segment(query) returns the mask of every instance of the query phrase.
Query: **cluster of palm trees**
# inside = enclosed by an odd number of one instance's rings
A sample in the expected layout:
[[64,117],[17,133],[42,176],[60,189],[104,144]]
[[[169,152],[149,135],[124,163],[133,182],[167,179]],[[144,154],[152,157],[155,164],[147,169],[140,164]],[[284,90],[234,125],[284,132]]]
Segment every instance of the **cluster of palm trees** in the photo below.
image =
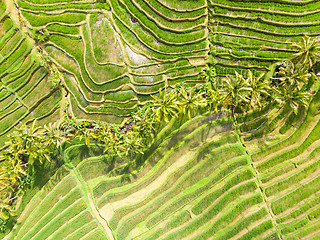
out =
[[232,76],[227,76],[218,82],[215,77],[215,72],[212,67],[208,67],[203,74],[204,77],[210,85],[208,93],[210,104],[216,108],[225,106],[231,109],[232,114],[250,109],[260,108],[274,101],[278,103],[278,107],[281,108],[288,105],[296,115],[300,106],[308,107],[310,96],[310,84],[308,84],[312,76],[314,76],[312,69],[320,56],[320,39],[304,36],[301,42],[292,45],[296,52],[286,61],[280,64],[280,69],[276,72],[274,77],[266,78],[263,73],[256,77],[249,69],[246,78],[237,72]]
[[149,118],[149,122],[169,121],[173,117],[183,116],[185,113],[190,119],[197,109],[204,109],[217,111],[222,108],[229,108],[233,116],[236,113],[242,113],[251,109],[259,109],[275,101],[280,109],[288,105],[296,115],[300,106],[308,106],[310,98],[308,83],[313,74],[312,69],[320,55],[320,39],[304,36],[300,43],[293,44],[293,48],[297,51],[291,58],[281,64],[274,77],[267,78],[264,73],[256,75],[250,70],[244,75],[240,74],[236,71],[234,75],[228,75],[221,79],[217,78],[214,66],[206,67],[202,74],[202,76],[206,83],[200,86],[188,87],[183,84],[179,84],[172,90],[164,89],[164,91],[160,91],[158,96],[153,96],[153,100],[148,106],[150,110]]
[[112,125],[101,122],[97,122],[79,121],[74,118],[66,118],[63,122],[60,121],[43,126],[36,126],[36,120],[29,126],[23,126],[17,129],[8,136],[8,140],[0,154],[0,220],[5,221],[15,214],[12,204],[21,189],[25,183],[28,176],[34,172],[34,165],[36,162],[40,164],[51,161],[55,155],[60,154],[62,150],[61,146],[64,142],[73,140],[75,138],[82,140],[88,145],[93,142],[103,144],[105,153],[112,155],[123,155],[121,154],[131,155],[138,152],[143,153],[146,141],[142,140],[148,135],[144,133],[146,127],[139,124],[129,131],[125,131],[118,125]]
[[297,51],[290,59],[282,64],[274,78],[267,79],[263,73],[257,76],[250,70],[244,76],[235,71],[235,75],[227,76],[221,80],[216,77],[215,68],[212,66],[205,69],[202,75],[206,83],[191,87],[184,84],[178,84],[171,90],[167,89],[161,90],[157,96],[152,96],[153,100],[133,112],[126,125],[122,126],[100,122],[79,121],[74,118],[67,117],[61,122],[51,123],[42,127],[37,126],[35,121],[29,126],[24,126],[18,129],[8,136],[8,140],[0,154],[0,219],[7,220],[13,213],[12,203],[26,178],[32,171],[34,162],[42,163],[51,160],[51,153],[60,154],[62,143],[77,138],[84,141],[87,146],[94,142],[104,145],[104,152],[112,156],[125,154],[130,155],[143,152],[155,136],[157,131],[156,127],[165,122],[169,122],[172,117],[181,118],[186,115],[190,120],[199,109],[218,111],[222,108],[229,108],[233,116],[237,112],[263,107],[271,101],[276,101],[282,107],[288,104],[296,115],[300,105],[307,106],[310,95],[306,86],[312,74],[312,68],[320,56],[320,40],[315,38],[303,37],[302,42],[293,45]]
[[37,127],[35,120],[31,126],[26,127],[26,126],[21,127],[8,136],[8,140],[0,154],[0,188],[0,218],[3,220],[7,220],[14,212],[11,206],[13,201],[26,181],[29,173],[32,169],[30,169],[36,161],[42,163],[45,161],[50,161],[50,154],[61,145],[63,141],[68,138],[68,133],[62,133],[60,130],[60,123],[58,122],[49,124],[43,127]]

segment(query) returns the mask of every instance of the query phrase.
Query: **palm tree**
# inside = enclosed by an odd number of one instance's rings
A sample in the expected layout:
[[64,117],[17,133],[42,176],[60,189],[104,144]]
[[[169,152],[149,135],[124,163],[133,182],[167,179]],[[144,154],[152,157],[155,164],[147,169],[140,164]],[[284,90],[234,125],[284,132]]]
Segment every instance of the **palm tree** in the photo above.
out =
[[50,157],[50,146],[47,145],[45,141],[45,136],[43,140],[44,141],[34,142],[34,143],[32,147],[27,151],[28,159],[28,164],[33,166],[33,164],[37,161],[38,161],[42,164],[46,161],[51,162]]
[[249,103],[250,102],[249,98],[248,100],[249,94],[252,90],[249,85],[248,79],[246,79],[241,75],[237,73],[239,72],[235,72],[235,76],[225,76],[227,77],[222,80],[222,89],[221,91],[224,96],[224,104],[228,104],[231,106],[232,110],[232,114],[234,114],[234,111],[236,107],[240,106],[245,103]]
[[249,100],[250,98],[250,103],[251,107],[253,107],[257,106],[260,108],[261,108],[263,104],[262,101],[262,96],[264,96],[265,97],[270,95],[269,93],[271,89],[270,87],[270,83],[271,84],[269,80],[263,78],[265,74],[263,73],[262,73],[257,77],[256,78],[250,70],[249,69],[247,77],[248,85],[248,86],[250,89],[250,95]]
[[167,90],[166,88],[163,92],[159,91],[159,96],[152,96],[153,100],[150,105],[150,107],[154,109],[153,110],[154,114],[153,117],[156,121],[161,122],[163,119],[165,122],[169,122],[170,118],[174,116],[178,116],[179,108],[179,104],[178,100],[176,96],[177,95],[170,91],[167,95]]
[[95,131],[100,132],[100,131],[104,131],[108,128],[108,124],[105,122],[99,121],[97,121],[93,123],[93,127]]
[[201,76],[206,82],[211,84],[214,85],[215,85],[216,69],[212,66],[208,67],[208,65],[203,71],[201,74]]
[[273,98],[279,103],[279,107],[281,108],[288,104],[295,114],[297,115],[299,107],[299,106],[303,106],[308,107],[310,94],[308,92],[304,92],[297,89],[294,91],[285,87],[280,87],[273,90],[275,91],[275,95]]
[[154,127],[155,123],[153,116],[152,117],[153,112],[151,107],[147,104],[142,107],[137,109],[132,115],[133,124],[132,129],[132,131],[137,133],[144,141],[148,141],[150,137],[154,139],[155,129]]
[[196,92],[195,88],[190,88],[192,89],[184,90],[185,89],[180,90],[180,94],[177,96],[181,98],[180,103],[180,108],[182,113],[187,115],[190,120],[195,110],[206,105],[206,102],[202,95],[204,95],[200,92]]
[[109,154],[112,156],[116,155],[121,156],[121,152],[125,151],[124,150],[124,135],[123,133],[119,131],[119,126],[115,125],[109,125],[107,129],[102,133],[98,135],[100,135],[99,140],[103,142],[105,147],[104,152]]
[[7,144],[15,151],[17,155],[26,153],[32,146],[35,141],[39,141],[40,135],[39,137],[39,133],[41,129],[40,127],[36,127],[36,121],[35,119],[30,127],[24,125],[19,128],[8,136],[9,141]]
[[283,84],[287,88],[294,89],[296,88],[300,90],[301,90],[304,84],[310,79],[311,75],[306,68],[301,65],[297,65],[290,61],[287,61],[284,66],[280,67],[279,72],[279,73],[282,77],[280,78],[282,86]]
[[112,131],[111,130],[111,126],[106,124],[105,125],[101,125],[97,126],[94,127],[95,131],[92,135],[92,138],[99,142],[104,142],[104,143],[108,141],[109,139],[113,137]]
[[218,111],[223,105],[224,101],[224,97],[221,93],[220,91],[215,90],[211,88],[210,87],[207,91],[206,100],[206,105],[211,109],[209,110],[214,110],[217,114],[218,112]]
[[110,138],[105,140],[104,142],[105,146],[104,152],[110,154],[111,156],[118,155],[120,158],[122,152],[124,151],[123,139],[114,136]]
[[27,173],[26,164],[22,163],[23,162],[19,159],[11,159],[5,162],[7,163],[3,165],[5,169],[2,169],[2,176],[5,177],[5,176],[9,178],[8,179],[15,184],[16,182],[22,178],[27,175]]
[[303,40],[299,43],[295,43],[291,46],[296,50],[297,50],[297,53],[294,53],[290,59],[294,63],[302,66],[306,65],[310,68],[312,67],[320,56],[320,39],[318,38],[312,38],[308,36],[305,36],[301,39]]
[[67,132],[63,132],[61,129],[62,122],[58,121],[53,123],[49,123],[49,124],[44,126],[43,129],[44,130],[43,135],[45,135],[45,137],[46,145],[51,146],[51,145],[55,145],[58,148],[64,140],[66,140],[68,136],[68,130]]
[[79,129],[78,130],[75,136],[80,138],[78,139],[81,141],[83,138],[85,141],[85,143],[88,147],[90,144],[91,139],[95,137],[94,135],[95,135],[93,130],[89,129],[88,128],[84,126],[85,127],[83,127]]
[[8,198],[4,199],[2,199],[0,203],[0,218],[4,220],[8,220],[10,216],[12,216],[16,215],[12,206],[10,206],[10,199]]
[[143,150],[144,146],[142,138],[134,132],[131,131],[126,134],[124,138],[124,147],[126,155],[127,155],[132,152],[138,152],[142,154],[143,154]]

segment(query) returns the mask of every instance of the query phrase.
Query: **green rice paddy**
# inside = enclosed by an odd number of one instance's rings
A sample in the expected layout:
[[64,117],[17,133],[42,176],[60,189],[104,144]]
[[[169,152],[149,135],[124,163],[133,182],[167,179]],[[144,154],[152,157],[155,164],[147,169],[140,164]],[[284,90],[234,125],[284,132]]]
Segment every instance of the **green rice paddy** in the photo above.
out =
[[[7,240],[42,239],[108,239],[112,240],[137,239],[304,239],[320,239],[320,172],[319,168],[320,150],[320,101],[319,84],[316,80],[312,89],[316,92],[308,108],[300,107],[296,116],[288,106],[278,110],[271,105],[245,115],[237,114],[235,122],[229,111],[198,113],[193,119],[175,118],[161,129],[145,153],[120,157],[103,154],[103,146],[92,143],[89,147],[80,141],[65,144],[62,153],[63,164],[40,190],[32,193],[28,202],[19,199],[17,206],[17,222],[10,233],[2,237]],[[302,35],[319,36],[319,1],[303,1],[271,0],[267,1],[205,0],[109,0],[105,1],[83,0],[15,0],[18,17],[6,5],[12,0],[0,1],[0,148],[14,128],[37,119],[41,125],[62,118],[65,104],[69,102],[69,110],[77,119],[98,120],[119,124],[133,111],[144,104],[163,87],[173,88],[182,81],[192,85],[204,83],[200,73],[207,64],[214,67],[219,78],[236,71],[246,73],[250,68],[255,74],[273,72],[275,64],[285,61],[293,52],[291,44],[300,40]],[[61,72],[66,90],[52,85],[49,80],[49,72],[42,66],[30,34],[35,31],[47,31],[50,37],[41,46]]]

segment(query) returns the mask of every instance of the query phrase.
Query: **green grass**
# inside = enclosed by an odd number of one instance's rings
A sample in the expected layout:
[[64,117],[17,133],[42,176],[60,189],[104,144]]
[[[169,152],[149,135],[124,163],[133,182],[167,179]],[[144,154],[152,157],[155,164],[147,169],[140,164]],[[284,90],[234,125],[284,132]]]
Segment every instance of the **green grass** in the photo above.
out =
[[[50,191],[51,190],[50,188],[48,192],[45,193],[45,191],[39,192],[39,194],[43,193],[42,202],[41,201],[40,204],[31,211],[29,216],[26,219],[23,225],[19,230],[17,237],[21,236],[21,238],[29,232],[33,225],[41,220],[47,214],[48,210],[53,208],[59,201],[60,197],[64,197],[75,187],[75,183],[73,179],[69,177],[68,179],[68,177],[53,188],[54,191]],[[82,196],[78,193],[80,195],[73,195],[76,199]],[[58,190],[57,195],[55,190]],[[67,201],[66,197],[64,201]]]
[[[122,208],[119,212],[116,212],[115,217],[110,222],[111,226],[116,228],[118,220],[126,216],[121,222],[118,231],[122,233],[129,230],[134,226],[136,226],[150,216],[151,212],[156,215],[147,223],[148,228],[159,222],[167,216],[168,214],[173,213],[180,207],[184,206],[190,202],[202,193],[209,189],[210,185],[214,183],[218,179],[210,179],[207,175],[213,170],[206,166],[200,166],[203,164],[198,163],[199,166],[195,165],[203,155],[199,155],[194,159],[198,161],[188,163],[188,165],[193,165],[197,166],[197,169],[191,169],[191,172],[187,171],[187,166],[176,171],[170,178],[170,182],[158,188],[156,195],[154,194],[140,203],[135,204],[126,208]],[[166,206],[159,211],[158,207],[163,205],[167,205]],[[210,162],[208,158],[204,157],[204,162]],[[136,212],[132,214],[133,209],[139,209],[139,211],[135,210]],[[192,180],[186,180],[192,176]],[[133,219],[131,222],[128,218]],[[199,171],[199,175],[195,173]],[[180,175],[182,179],[178,179]],[[176,184],[171,184],[172,181]],[[183,172],[187,172],[184,175]]]
[[[286,189],[295,183],[296,183],[306,178],[317,170],[319,167],[318,168],[319,161],[314,162],[316,163],[311,164],[305,168],[300,170],[299,172],[276,184],[266,189],[266,194],[267,196],[271,196]],[[311,156],[310,160],[317,160]],[[306,158],[305,161],[303,162],[306,162]]]
[[301,201],[308,197],[319,190],[319,180],[318,178],[314,178],[306,183],[305,183],[298,188],[286,195],[281,198],[273,203],[272,204],[272,208],[273,210],[276,215],[284,211],[289,208],[295,204],[297,204]]
[[106,239],[106,236],[105,235],[101,229],[96,229],[98,230],[95,230],[86,235],[85,235],[84,239],[91,240],[89,239],[104,240]]
[[[219,239],[224,239],[226,240],[231,238],[232,237],[233,237],[242,230],[246,228],[248,229],[249,226],[257,220],[260,219],[265,218],[267,214],[267,212],[265,208],[261,208],[260,210],[256,212],[249,216],[247,216],[244,218],[240,220],[235,224],[230,226],[229,229],[226,229],[220,234]],[[251,230],[247,230],[249,234],[250,231]],[[261,232],[258,233],[262,233],[262,230]]]
[[56,212],[56,216],[49,222],[45,225],[42,223],[46,223],[46,218],[41,221],[42,224],[37,226],[33,228],[36,232],[28,232],[28,234],[22,237],[24,238],[21,239],[29,239],[32,235],[34,239],[46,239],[60,227],[68,221],[80,214],[86,209],[86,204],[82,201],[76,201],[70,205],[70,209],[66,209],[60,208],[61,212],[59,215]]
[[[252,196],[239,200],[237,206],[228,208],[229,211],[223,211],[223,216],[215,222],[218,225],[211,226],[205,234],[208,234],[208,236],[203,236],[206,238],[212,235],[221,225],[229,223],[233,219],[240,213],[253,205],[262,201],[261,196],[257,195],[252,195]],[[220,206],[223,206],[226,202],[222,204],[221,203],[214,204],[209,208],[205,215],[201,216],[197,219],[188,223],[184,228],[177,232],[168,235],[167,239],[180,239],[190,234],[209,221],[209,219],[215,216],[220,212]]]
[[51,24],[47,26],[47,30],[55,32],[59,32],[65,34],[79,34],[79,30],[78,27],[73,26],[63,25],[54,23],[52,24]]
[[[44,116],[44,113],[49,112],[56,108],[57,103],[61,100],[60,95],[54,95],[54,104],[44,106],[41,102],[45,95],[50,93],[50,84],[41,80],[47,75],[47,71],[44,68],[40,67],[38,62],[32,51],[32,46],[22,33],[7,15],[3,15],[6,16],[2,19],[0,39],[0,49],[1,60],[0,64],[1,74],[1,84],[5,92],[9,93],[16,100],[14,104],[10,106],[10,98],[1,97],[0,101],[2,122],[1,123],[1,135],[0,142],[3,143],[6,139],[6,135],[10,133],[14,127],[30,119],[29,115],[34,111],[36,117]],[[40,82],[41,91],[37,91],[37,86]]]
[[[230,188],[242,182],[243,181],[250,180],[253,176],[251,172],[249,171],[244,171],[238,175],[234,177],[228,182],[223,185],[220,189],[204,197],[198,204],[193,207],[192,212],[197,215],[203,214],[201,213],[211,206],[212,202],[217,201],[218,208],[216,208],[216,214],[218,213],[219,209],[221,209],[227,204],[229,199],[230,202],[237,199],[241,194],[246,192],[247,191],[249,192],[255,190],[256,188],[255,184],[248,184],[236,188],[231,191],[228,191]],[[223,196],[223,198],[219,199],[220,196]],[[227,193],[224,195],[222,194]]]

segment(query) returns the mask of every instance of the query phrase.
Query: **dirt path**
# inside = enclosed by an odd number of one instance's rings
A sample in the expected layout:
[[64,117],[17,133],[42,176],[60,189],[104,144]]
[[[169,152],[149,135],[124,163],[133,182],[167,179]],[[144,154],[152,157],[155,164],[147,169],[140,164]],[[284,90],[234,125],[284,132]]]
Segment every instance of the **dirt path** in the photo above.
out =
[[105,218],[102,217],[102,216],[97,209],[93,200],[93,198],[91,192],[88,187],[86,183],[76,168],[72,167],[71,166],[72,171],[71,172],[76,181],[77,181],[80,188],[83,192],[83,198],[85,198],[89,204],[88,208],[89,207],[94,216],[102,226],[105,230],[108,237],[108,239],[113,240],[115,239],[113,232]]
[[[280,238],[283,238],[279,226],[276,221],[276,218],[271,208],[271,205],[267,198],[265,193],[262,188],[263,184],[261,181],[259,173],[254,164],[252,159],[252,155],[248,152],[248,147],[247,147],[245,142],[242,139],[240,134],[239,135],[240,139],[242,143],[244,149],[249,160],[249,166],[251,169],[253,173],[256,183],[258,187],[258,192],[259,190],[261,197],[262,195],[264,205],[266,209],[270,219],[271,219],[273,226],[277,233]],[[235,127],[236,125],[237,132],[240,133],[240,131],[239,126],[236,121]]]

